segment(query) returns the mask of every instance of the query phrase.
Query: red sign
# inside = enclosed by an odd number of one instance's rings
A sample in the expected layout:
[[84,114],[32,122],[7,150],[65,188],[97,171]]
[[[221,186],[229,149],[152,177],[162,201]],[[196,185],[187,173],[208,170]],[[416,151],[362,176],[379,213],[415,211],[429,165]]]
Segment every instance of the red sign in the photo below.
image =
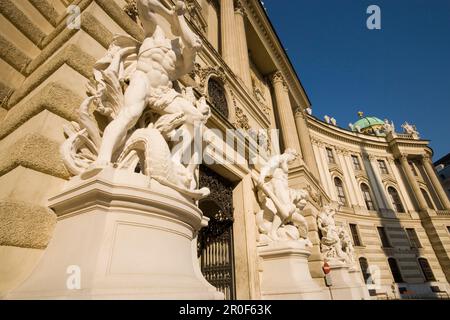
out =
[[329,267],[328,263],[325,262],[323,266],[323,271],[325,274],[329,274],[331,270],[330,265]]

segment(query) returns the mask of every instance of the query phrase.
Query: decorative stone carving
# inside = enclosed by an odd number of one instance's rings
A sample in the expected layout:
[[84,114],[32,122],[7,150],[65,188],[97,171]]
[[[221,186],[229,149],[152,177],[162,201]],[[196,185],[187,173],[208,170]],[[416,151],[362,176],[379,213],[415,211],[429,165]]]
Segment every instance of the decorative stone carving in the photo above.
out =
[[207,23],[202,13],[202,9],[201,6],[197,0],[188,0],[186,1],[187,5],[186,6],[189,20],[194,24],[197,29],[204,33],[206,32]]
[[410,135],[415,139],[419,139],[420,137],[420,135],[415,125],[412,125],[407,122],[405,122],[402,126],[403,130],[404,128],[404,133]]
[[[105,56],[94,64],[94,81],[88,87],[88,96],[81,105],[79,121],[64,128],[68,138],[61,148],[64,161],[71,173],[86,178],[92,177],[107,167],[114,166],[134,172],[138,164],[145,175],[192,198],[199,198],[208,194],[209,190],[205,189],[198,190],[195,177],[196,161],[181,161],[187,157],[193,159],[199,156],[192,149],[195,126],[206,122],[210,115],[210,109],[204,97],[196,100],[191,87],[182,90],[172,86],[175,81],[192,70],[197,52],[201,50],[202,45],[199,37],[190,30],[184,17],[186,9],[184,2],[178,1],[172,9],[167,9],[159,0],[138,0],[139,17],[147,36],[142,43],[129,36],[116,35]],[[182,146],[172,151],[169,142],[176,132],[181,132],[183,137]],[[160,23],[162,18],[173,27],[176,39],[169,39]],[[102,133],[101,124],[107,123]],[[93,104],[94,115],[89,112]]]
[[235,116],[236,120],[234,125],[238,128],[246,130],[249,130],[250,128],[249,121],[247,116],[240,107],[235,107]]
[[123,9],[128,16],[133,20],[136,22],[137,22],[138,15],[138,11],[137,7],[136,0],[126,0],[126,4]]
[[259,243],[267,243],[275,241],[286,241],[293,240],[302,242],[306,246],[313,246],[308,238],[308,226],[306,220],[301,213],[307,203],[309,196],[308,192],[304,190],[288,188],[288,178],[289,164],[293,162],[297,156],[296,150],[287,149],[284,154],[271,157],[267,163],[262,167],[259,177],[253,179],[256,181],[258,190],[258,199],[262,209],[256,215],[256,220],[260,236]]
[[202,68],[198,63],[195,63],[194,70],[190,73],[191,77],[195,79],[197,75],[198,78],[196,79],[198,83],[200,92],[205,95],[207,95],[208,83],[209,79],[212,78],[219,79],[217,80],[223,84],[227,83],[226,82],[226,76],[223,68],[219,66]]
[[241,1],[237,0],[235,0],[234,3],[234,9],[236,13],[241,14],[245,16],[246,15],[245,10],[245,9],[242,4]]
[[395,126],[393,121],[390,122],[390,124],[388,119],[385,119],[384,122],[384,133],[389,134],[389,133],[393,133],[394,135],[395,131]]
[[334,264],[347,264],[353,266],[355,261],[354,256],[354,249],[347,231],[342,227],[336,226],[334,216],[336,212],[334,208],[330,205],[325,205],[317,217],[317,225],[322,234],[321,241],[321,250],[326,260]]

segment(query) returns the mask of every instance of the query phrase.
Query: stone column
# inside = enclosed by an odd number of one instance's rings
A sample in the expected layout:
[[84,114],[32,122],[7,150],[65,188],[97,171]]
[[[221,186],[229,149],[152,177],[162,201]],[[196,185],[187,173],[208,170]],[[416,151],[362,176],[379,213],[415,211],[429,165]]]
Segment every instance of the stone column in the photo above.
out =
[[234,8],[234,0],[221,0],[220,2],[221,8],[220,6],[221,39],[221,46],[222,56],[225,61],[235,74],[239,74],[239,62],[237,53],[237,37],[236,22]]
[[440,182],[437,176],[430,157],[428,156],[423,156],[422,160],[425,170],[433,185],[443,206],[446,210],[450,210],[450,203],[449,199]]
[[399,157],[399,158],[402,168],[406,175],[409,183],[413,190],[414,195],[418,203],[420,211],[425,211],[429,208],[428,207],[427,203],[422,193],[414,175],[409,164],[407,157],[407,155],[403,154]]
[[319,181],[320,177],[319,172],[314,153],[307,123],[305,111],[298,108],[295,113],[295,120],[297,131],[302,153],[303,154],[303,158],[306,164],[315,178]]
[[246,35],[245,24],[245,11],[240,1],[235,1],[235,14],[236,26],[235,33],[238,45],[237,47],[238,51],[238,62],[241,63],[237,73],[241,78],[248,89],[252,89],[252,84],[250,70],[250,65],[248,53],[248,48]]
[[283,77],[282,72],[278,71],[271,75],[270,79],[273,86],[277,108],[278,117],[280,121],[281,129],[285,148],[290,148],[295,149],[302,156],[301,149],[298,137],[295,133],[296,129],[293,112],[290,101],[289,97],[288,88]]

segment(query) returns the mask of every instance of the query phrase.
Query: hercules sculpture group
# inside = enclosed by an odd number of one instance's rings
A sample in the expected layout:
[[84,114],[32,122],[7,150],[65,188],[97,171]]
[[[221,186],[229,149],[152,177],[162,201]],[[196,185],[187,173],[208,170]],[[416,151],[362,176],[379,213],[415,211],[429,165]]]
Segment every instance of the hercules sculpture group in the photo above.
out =
[[[210,110],[204,98],[197,100],[191,87],[182,90],[174,88],[174,82],[192,70],[195,58],[202,46],[199,37],[189,28],[184,17],[186,8],[183,1],[178,1],[173,8],[168,9],[158,0],[136,0],[140,20],[144,29],[145,39],[141,43],[130,36],[116,35],[105,56],[94,65],[94,82],[88,86],[89,97],[81,104],[79,123],[64,127],[68,138],[62,147],[63,158],[72,175],[80,175],[84,179],[94,176],[109,165],[133,171],[138,167],[146,175],[192,198],[199,198],[208,194],[209,190],[205,189],[197,190],[195,175],[197,153],[192,148],[195,126],[204,124],[210,116]],[[176,134],[182,137],[182,143],[176,145],[171,142]],[[103,117],[107,125],[101,130],[101,121],[94,120],[99,116]],[[171,39],[163,26],[171,26]],[[94,114],[90,112],[90,104],[94,104]]]

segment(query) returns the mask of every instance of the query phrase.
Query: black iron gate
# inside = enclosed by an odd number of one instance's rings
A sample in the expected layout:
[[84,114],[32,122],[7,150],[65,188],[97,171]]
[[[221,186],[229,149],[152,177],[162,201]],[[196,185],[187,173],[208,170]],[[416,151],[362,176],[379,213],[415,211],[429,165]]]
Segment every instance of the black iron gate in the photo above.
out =
[[225,295],[225,299],[230,300],[235,299],[235,284],[234,263],[233,240],[233,217],[232,196],[233,184],[206,167],[200,166],[200,187],[206,187],[210,188],[211,192],[207,198],[200,201],[199,206],[205,216],[210,219],[208,226],[201,230],[198,237],[198,253],[202,272],[206,279],[215,287]]

